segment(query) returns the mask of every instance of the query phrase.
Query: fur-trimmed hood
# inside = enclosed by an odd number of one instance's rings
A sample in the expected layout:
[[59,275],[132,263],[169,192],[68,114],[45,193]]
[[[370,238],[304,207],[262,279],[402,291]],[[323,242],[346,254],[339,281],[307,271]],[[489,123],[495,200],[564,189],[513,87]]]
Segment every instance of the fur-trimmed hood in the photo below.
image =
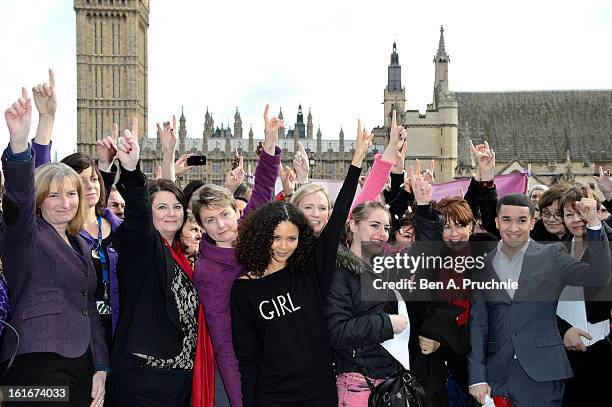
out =
[[343,248],[339,248],[337,254],[336,263],[336,267],[342,268],[354,273],[358,275],[368,272],[373,273],[372,266],[354,254],[350,250]]

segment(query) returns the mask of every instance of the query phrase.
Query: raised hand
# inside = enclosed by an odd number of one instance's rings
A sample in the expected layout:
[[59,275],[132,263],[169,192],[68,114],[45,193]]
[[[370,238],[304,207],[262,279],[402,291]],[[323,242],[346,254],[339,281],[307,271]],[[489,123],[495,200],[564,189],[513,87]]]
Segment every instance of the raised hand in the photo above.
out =
[[404,172],[405,159],[407,152],[407,143],[408,142],[404,141],[401,149],[395,153],[395,164],[392,170],[393,175],[394,174],[403,174]]
[[125,169],[129,171],[134,171],[136,168],[138,163],[140,151],[138,141],[138,118],[134,117],[132,121],[132,126],[131,130],[125,129],[123,136],[119,138],[117,146],[117,158]]
[[605,200],[612,200],[612,179],[611,172],[609,168],[604,171],[600,165],[599,168],[599,177],[595,176],[594,179],[596,180],[598,188],[600,189],[604,196]]
[[389,143],[385,149],[382,157],[384,161],[388,161],[393,162],[395,158],[395,153],[401,149],[407,137],[407,133],[403,126],[398,126],[396,118],[396,111],[394,110],[392,114],[392,120],[389,138]]
[[10,146],[13,153],[19,153],[25,151],[28,147],[28,137],[31,125],[32,103],[25,87],[22,87],[22,96],[5,111],[5,119],[9,130],[10,140]]
[[425,205],[429,204],[432,200],[432,188],[431,184],[423,179],[423,176],[420,172],[420,164],[417,160],[416,167],[416,173],[411,164],[408,168],[408,175],[410,182],[415,198],[417,205]]
[[49,81],[38,85],[32,88],[34,103],[40,115],[55,115],[57,108],[57,100],[55,86],[55,80],[54,71],[49,67]]
[[302,143],[298,141],[299,150],[295,153],[293,162],[293,166],[298,183],[307,183],[310,169],[309,163],[309,159],[306,151]]
[[106,172],[110,172],[112,164],[117,152],[118,132],[118,125],[114,122],[112,128],[111,136],[104,137],[100,140],[96,141],[96,147],[98,158],[98,168],[102,171]]
[[372,145],[373,138],[374,136],[362,126],[362,123],[360,119],[358,119],[358,123],[357,132],[356,138],[355,149],[352,161],[352,165],[361,168],[361,166],[370,146]]
[[587,197],[580,200],[576,202],[575,206],[581,217],[584,219],[588,226],[595,227],[601,225],[598,215],[598,205],[596,200],[594,199],[593,192],[587,183]]
[[295,189],[296,175],[293,169],[287,166],[279,167],[279,174],[283,188],[283,192],[286,197],[290,197],[293,193]]
[[494,171],[495,165],[495,154],[493,150],[489,146],[488,142],[484,140],[484,143],[474,147],[472,140],[469,140],[469,147],[472,154],[476,161],[478,168],[480,179],[480,181],[488,181],[493,180]]
[[243,157],[239,156],[238,166],[227,173],[226,178],[225,187],[233,193],[244,180],[245,174],[243,167]]
[[174,164],[175,170],[175,175],[180,175],[188,171],[194,167],[192,166],[187,165],[187,159],[193,155],[194,154],[184,154],[179,157]]
[[431,169],[427,169],[423,174],[423,179],[431,184],[435,183],[434,182],[435,177],[434,176],[435,160],[432,159],[431,162]]
[[173,115],[172,120],[172,126],[170,126],[170,122],[163,122],[163,130],[157,122],[157,136],[160,140],[163,152],[170,152],[175,150],[177,144],[178,138],[176,132],[176,117],[177,116]]
[[263,147],[267,154],[274,156],[275,154],[275,149],[278,139],[278,133],[281,128],[285,128],[284,120],[280,120],[275,116],[269,118],[269,105],[267,104],[264,111],[265,135],[265,142]]

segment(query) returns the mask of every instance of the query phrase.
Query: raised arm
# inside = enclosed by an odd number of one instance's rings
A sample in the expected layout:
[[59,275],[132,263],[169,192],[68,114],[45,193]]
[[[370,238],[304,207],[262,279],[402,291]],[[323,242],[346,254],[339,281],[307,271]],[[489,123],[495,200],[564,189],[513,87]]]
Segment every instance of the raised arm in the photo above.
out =
[[106,203],[116,176],[116,168],[113,164],[117,152],[118,134],[119,132],[117,123],[113,123],[112,128],[111,135],[96,141],[96,145],[98,169],[100,170],[103,180],[106,194],[104,203]]
[[117,145],[117,157],[121,166],[121,174],[116,187],[126,202],[125,216],[122,224],[115,235],[115,247],[121,252],[126,245],[132,246],[136,245],[140,247],[146,246],[148,241],[154,237],[155,230],[153,225],[151,205],[146,176],[141,172],[138,166],[139,158],[138,131],[138,119],[134,117],[132,123],[132,130],[125,130]]
[[34,159],[31,148],[28,143],[28,139],[31,123],[32,105],[26,89],[22,88],[22,96],[6,110],[4,115],[9,132],[9,144],[2,155],[5,183],[5,196],[3,200],[3,218],[1,232],[3,236],[3,244],[8,248],[33,238],[36,220],[35,203],[34,168]]
[[284,121],[274,117],[270,118],[268,115],[270,105],[266,105],[264,112],[265,134],[265,143],[260,155],[258,163],[255,172],[255,178],[253,190],[251,196],[243,213],[243,217],[245,217],[260,206],[271,201],[280,163],[281,155],[281,149],[277,147],[278,135],[279,128],[284,128]]
[[[334,209],[325,227],[320,234],[315,251],[315,262],[322,296],[324,299],[327,294],[332,276],[332,268],[335,261],[338,247],[343,230],[350,211],[352,201],[353,201],[358,183],[362,164],[369,147],[372,143],[373,137],[368,131],[363,130],[357,134],[356,146],[351,165],[350,165],[346,176],[335,202]],[[359,129],[361,129],[361,121],[358,122]]]
[[604,170],[600,165],[599,170],[599,176],[594,177],[597,183],[598,187],[604,196],[604,201],[602,201],[603,206],[610,212],[612,213],[612,178],[611,174],[610,169]]
[[432,202],[432,186],[423,176],[418,170],[415,175],[412,165],[408,167],[408,175],[417,205],[415,220],[415,237],[416,241],[425,242],[441,242],[444,223],[441,215],[433,211]]
[[478,168],[477,172],[478,176],[478,180],[472,180],[469,187],[466,195],[466,199],[472,209],[477,208],[480,212],[483,228],[487,231],[495,236],[499,237],[499,232],[495,224],[497,197],[497,192],[494,182],[495,160],[495,152],[489,145],[487,141],[475,147],[470,139],[469,144],[470,150],[475,158]]
[[[365,182],[361,192],[353,204],[353,207],[366,201],[375,200],[382,191],[386,183],[390,173],[397,160],[402,160],[402,155],[401,151],[405,145],[406,131],[403,127],[396,124],[396,112],[394,111],[392,117],[392,124],[389,138],[389,142],[382,155],[377,155],[371,172]],[[363,131],[361,128],[361,123],[359,120],[358,125],[358,134]]]
[[57,107],[57,97],[56,92],[54,71],[49,67],[49,81],[45,83],[39,84],[32,88],[34,102],[39,114],[39,120],[35,137],[32,143],[32,147],[36,152],[35,166],[38,167],[51,161],[51,143],[52,133]]
[[566,284],[573,286],[589,286],[602,287],[607,285],[610,280],[610,275],[612,267],[612,262],[608,238],[598,216],[597,206],[597,202],[593,197],[593,192],[587,184],[587,192],[588,196],[575,204],[576,209],[586,224],[587,228],[587,237],[590,263],[580,262],[565,252],[561,246],[558,247],[559,252],[555,257],[559,265],[558,269],[563,277]]
[[177,129],[176,124],[176,116],[172,115],[172,127],[169,122],[163,122],[163,130],[157,122],[157,136],[160,140],[162,151],[162,155],[161,178],[169,179],[174,182],[176,180],[175,167],[175,161],[176,147],[178,140],[176,132]]

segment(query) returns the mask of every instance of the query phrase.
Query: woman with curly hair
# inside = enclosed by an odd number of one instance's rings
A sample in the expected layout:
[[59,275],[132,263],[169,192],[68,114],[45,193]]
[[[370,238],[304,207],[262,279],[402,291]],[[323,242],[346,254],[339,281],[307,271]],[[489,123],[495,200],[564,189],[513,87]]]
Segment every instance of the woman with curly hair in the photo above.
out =
[[243,406],[337,406],[331,355],[323,314],[323,300],[327,294],[331,279],[330,265],[334,262],[341,236],[357,188],[362,163],[373,136],[365,131],[359,131],[352,162],[335,202],[335,209],[319,233],[313,230],[310,223],[300,210],[291,204],[280,202],[264,205],[240,226],[236,243],[236,258],[248,273],[235,281],[231,295],[232,333],[234,350],[238,359],[242,383]]
[[[330,272],[321,264],[322,255],[337,247],[339,237],[336,233],[334,242],[329,240],[330,234],[317,240],[306,218],[296,207],[285,202],[276,202],[263,206],[251,215],[241,226],[236,244],[238,261],[244,265],[248,273],[234,282],[231,297],[232,326],[234,347],[239,363],[242,380],[243,406],[335,406],[337,402],[335,393],[331,355],[322,316],[322,299],[327,290]],[[340,227],[345,219],[336,219]]]

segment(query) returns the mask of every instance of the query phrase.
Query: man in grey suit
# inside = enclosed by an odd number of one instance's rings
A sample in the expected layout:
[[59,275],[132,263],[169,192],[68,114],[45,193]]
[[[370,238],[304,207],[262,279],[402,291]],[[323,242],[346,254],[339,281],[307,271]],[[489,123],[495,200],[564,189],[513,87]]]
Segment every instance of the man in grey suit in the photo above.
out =
[[529,239],[529,233],[534,225],[534,206],[530,199],[520,194],[507,195],[498,201],[496,223],[502,238],[497,249],[489,253],[483,272],[474,272],[473,281],[519,282],[516,289],[473,290],[470,311],[469,329],[471,348],[468,358],[470,392],[482,405],[487,394],[501,395],[511,400],[513,407],[527,407],[562,406],[564,379],[573,376],[556,322],[556,309],[560,293],[566,285],[579,286],[605,286],[610,278],[611,258],[607,237],[601,228],[601,223],[597,215],[597,204],[591,194],[575,205],[587,224],[587,238],[592,257],[591,264],[581,262],[569,255],[561,244],[543,245]]

